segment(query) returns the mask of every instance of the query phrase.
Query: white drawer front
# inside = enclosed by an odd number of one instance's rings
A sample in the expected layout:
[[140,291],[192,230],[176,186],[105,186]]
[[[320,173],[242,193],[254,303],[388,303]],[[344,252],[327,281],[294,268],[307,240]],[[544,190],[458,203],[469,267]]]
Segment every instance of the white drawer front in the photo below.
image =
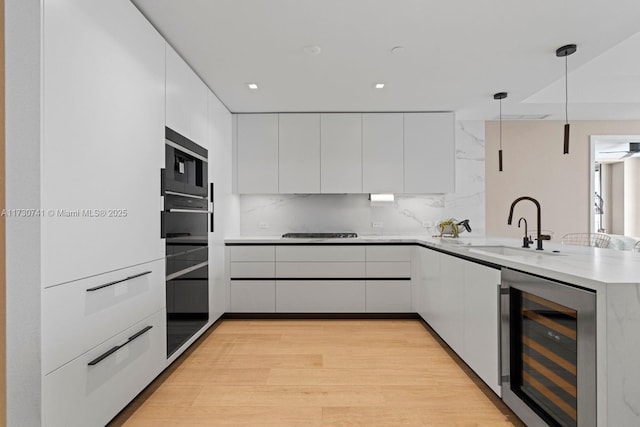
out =
[[276,277],[281,278],[363,278],[365,273],[365,262],[276,262]]
[[237,312],[262,313],[271,313],[275,312],[275,281],[261,280],[252,281],[250,280],[232,280],[230,283],[230,312]]
[[286,262],[290,261],[297,262],[311,261],[326,262],[346,262],[365,261],[365,246],[337,245],[306,246],[276,246],[276,261],[282,261]]
[[411,312],[411,283],[408,279],[403,281],[366,281],[366,311],[370,313],[407,313]]
[[377,245],[375,246],[366,246],[366,261],[386,261],[390,262],[395,261],[404,261],[411,262],[411,254],[412,246],[395,246]]
[[[43,291],[42,311],[43,367],[44,373],[49,373],[60,366],[127,328],[165,306],[165,260],[159,260],[154,262],[124,269],[55,287],[47,288]],[[149,273],[100,288],[101,286],[151,271]]]
[[328,281],[316,280],[314,281],[276,281],[276,312],[283,313],[343,313],[348,312],[356,313],[365,311],[365,281]]
[[275,247],[266,245],[264,246],[229,246],[229,258],[231,262],[238,261],[275,261]]
[[407,278],[411,277],[411,262],[366,262],[366,278],[384,278],[388,277],[393,278]]
[[275,262],[230,262],[230,278],[270,278],[275,277]]
[[[43,425],[53,427],[75,427],[100,426],[104,425],[132,400],[135,396],[157,376],[166,365],[166,331],[164,310],[161,310],[44,377],[43,384]],[[109,350],[125,343],[133,336],[149,326],[152,327],[93,366],[87,365]]]

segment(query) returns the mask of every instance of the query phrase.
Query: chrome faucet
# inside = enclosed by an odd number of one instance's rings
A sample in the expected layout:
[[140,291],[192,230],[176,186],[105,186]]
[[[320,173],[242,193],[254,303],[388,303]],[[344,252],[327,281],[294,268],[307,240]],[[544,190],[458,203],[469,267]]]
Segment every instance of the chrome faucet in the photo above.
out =
[[513,212],[516,204],[523,200],[528,200],[532,202],[536,205],[537,211],[537,245],[536,250],[543,250],[542,240],[549,240],[552,238],[548,235],[543,235],[541,232],[541,208],[539,203],[536,199],[527,196],[523,196],[518,198],[512,202],[507,222],[509,226],[512,224]]
[[527,222],[526,218],[522,217],[520,217],[518,223],[518,228],[520,228],[522,220],[524,223],[525,233],[523,239],[523,244],[522,248],[528,248],[531,246],[528,246],[534,242],[528,234]]

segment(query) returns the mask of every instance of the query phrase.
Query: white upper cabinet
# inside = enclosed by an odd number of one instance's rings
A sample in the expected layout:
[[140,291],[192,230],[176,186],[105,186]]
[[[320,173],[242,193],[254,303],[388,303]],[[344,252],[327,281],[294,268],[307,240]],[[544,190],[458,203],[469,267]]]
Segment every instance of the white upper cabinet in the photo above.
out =
[[42,261],[42,283],[44,287],[98,274],[164,257],[164,245],[160,237],[160,171],[164,162],[164,129],[165,41],[129,1],[88,2],[83,0],[44,2],[43,98],[43,129],[41,195],[43,208],[55,210],[42,218],[42,256],[36,259]]
[[197,143],[203,146],[207,144],[208,129],[207,98],[209,92],[207,87],[171,46],[167,44],[166,49],[166,126]]
[[279,114],[279,193],[320,193],[320,113],[300,113],[298,114]]
[[362,127],[363,147],[362,151],[363,173],[363,193],[404,193],[404,182],[403,163],[404,159],[403,150],[403,113],[363,113],[362,118]]
[[454,113],[404,113],[404,193],[445,193],[454,191],[454,159],[455,155],[454,138]]
[[321,118],[321,193],[362,193],[362,113],[322,113]]
[[236,134],[237,142],[237,193],[262,193],[271,194],[278,193],[278,114],[239,114],[237,118],[237,130]]
[[240,193],[384,193],[445,193],[454,191],[454,113],[403,113],[301,113],[237,114],[237,146],[236,191]]

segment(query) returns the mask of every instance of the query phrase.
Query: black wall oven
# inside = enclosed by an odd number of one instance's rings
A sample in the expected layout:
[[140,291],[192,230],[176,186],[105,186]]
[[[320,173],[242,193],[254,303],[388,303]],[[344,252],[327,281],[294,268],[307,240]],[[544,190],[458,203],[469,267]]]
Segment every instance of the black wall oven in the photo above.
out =
[[162,237],[166,239],[166,298],[167,320],[167,358],[172,354],[207,323],[209,318],[208,237],[209,220],[214,215],[209,209],[207,174],[207,150],[168,128],[166,128],[166,167],[162,171],[162,194],[164,198],[164,208],[161,214]]
[[587,427],[596,425],[596,297],[594,292],[507,269],[502,269],[502,299],[501,303],[502,321],[501,354],[503,401],[529,426],[572,426]]

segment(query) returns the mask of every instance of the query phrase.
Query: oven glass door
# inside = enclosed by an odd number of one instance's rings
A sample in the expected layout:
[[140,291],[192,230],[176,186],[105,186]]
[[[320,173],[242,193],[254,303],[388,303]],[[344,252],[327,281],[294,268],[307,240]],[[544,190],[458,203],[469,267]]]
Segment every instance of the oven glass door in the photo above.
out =
[[517,317],[512,326],[519,333],[516,342],[519,351],[512,352],[512,361],[515,365],[512,371],[512,389],[519,395],[544,413],[550,415],[555,424],[568,427],[577,426],[577,311],[527,292],[513,290],[512,309]]
[[176,203],[172,203],[170,210],[164,212],[164,234],[166,238],[166,298],[167,320],[167,358],[186,342],[207,323],[209,318],[208,241],[208,223],[207,218],[210,214],[205,210],[189,209],[181,210],[174,207]]
[[167,299],[167,356],[172,354],[208,322],[208,266],[206,263],[190,271],[168,279],[166,283]]

